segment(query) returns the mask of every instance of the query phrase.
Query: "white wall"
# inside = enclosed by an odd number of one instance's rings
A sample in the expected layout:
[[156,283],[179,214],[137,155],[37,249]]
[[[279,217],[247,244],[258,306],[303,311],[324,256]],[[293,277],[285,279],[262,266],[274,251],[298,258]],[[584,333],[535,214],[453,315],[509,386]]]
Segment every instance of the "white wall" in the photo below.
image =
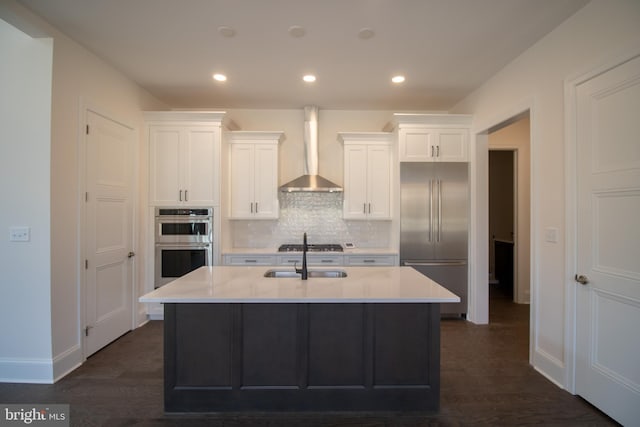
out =
[[[44,204],[47,209],[38,209],[38,214],[51,226],[47,233],[47,254],[19,253],[15,265],[35,265],[50,265],[50,276],[34,285],[28,296],[22,296],[11,301],[13,310],[0,312],[0,325],[26,324],[14,313],[33,313],[33,299],[45,298],[47,304],[48,330],[42,341],[48,342],[49,362],[53,358],[53,372],[48,378],[35,376],[32,381],[45,382],[58,378],[82,362],[81,336],[82,318],[79,285],[81,271],[79,234],[81,222],[80,211],[80,143],[83,139],[81,131],[84,127],[84,108],[91,107],[138,130],[142,129],[142,111],[167,108],[106,63],[13,1],[2,4],[0,15],[10,17],[12,22],[25,25],[53,38],[53,66],[49,65],[47,78],[53,83],[49,92],[50,102],[31,102],[28,109],[18,110],[16,122],[26,129],[45,127],[51,134],[47,136],[46,148],[26,151],[46,163],[46,167],[33,168],[38,171],[12,175],[10,182],[18,182],[27,188],[45,186],[47,192],[41,196],[31,191],[38,204]],[[147,177],[146,144],[140,143],[138,148],[140,163],[137,188],[145,187]],[[146,236],[142,226],[138,233],[136,262],[142,266],[147,258],[141,243]],[[143,223],[146,212],[146,192],[135,191],[140,195],[137,208],[139,223]],[[33,105],[51,107],[51,114],[33,116]],[[144,268],[138,268],[137,284],[142,288],[144,281]],[[15,81],[3,79],[3,84],[14,86]],[[20,74],[33,67],[19,66]],[[14,170],[21,173],[20,165],[16,163]],[[29,315],[30,324],[39,322]],[[7,159],[14,158],[13,154],[2,157]],[[17,147],[7,147],[11,153]],[[22,181],[12,178],[22,176]]]
[[[574,273],[565,269],[565,182],[564,135],[565,131],[563,97],[564,81],[636,47],[640,37],[640,3],[636,0],[594,0],[507,66],[454,108],[452,112],[474,114],[474,131],[481,132],[519,112],[521,106],[531,106],[532,194],[532,312],[533,328],[531,361],[535,367],[560,385],[567,386],[567,356],[570,352],[571,340],[566,338],[565,289]],[[544,232],[547,227],[558,228],[560,240],[556,243],[545,242]],[[480,149],[478,153],[478,162],[487,162]],[[475,233],[483,235],[476,227]]]
[[[0,212],[0,258],[1,262],[0,295],[0,381],[12,380],[31,381],[37,378],[52,382],[51,312],[49,283],[51,275],[50,248],[50,129],[52,46],[52,39],[34,39],[0,19],[0,95],[0,126],[1,131],[0,154],[0,193],[3,197]],[[29,226],[32,238],[27,242],[9,242],[10,226]]]

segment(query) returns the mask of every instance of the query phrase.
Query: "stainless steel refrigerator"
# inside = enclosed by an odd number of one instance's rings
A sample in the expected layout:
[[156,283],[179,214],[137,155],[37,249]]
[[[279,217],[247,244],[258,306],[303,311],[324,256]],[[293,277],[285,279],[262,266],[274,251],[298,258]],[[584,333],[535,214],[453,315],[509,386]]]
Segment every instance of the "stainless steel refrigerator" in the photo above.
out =
[[450,163],[404,162],[400,165],[401,183],[401,204],[400,265],[411,266],[453,292],[460,297],[461,302],[441,304],[441,313],[447,315],[456,315],[465,317],[467,312],[467,291],[468,287],[467,272],[468,240],[468,165],[464,163]]

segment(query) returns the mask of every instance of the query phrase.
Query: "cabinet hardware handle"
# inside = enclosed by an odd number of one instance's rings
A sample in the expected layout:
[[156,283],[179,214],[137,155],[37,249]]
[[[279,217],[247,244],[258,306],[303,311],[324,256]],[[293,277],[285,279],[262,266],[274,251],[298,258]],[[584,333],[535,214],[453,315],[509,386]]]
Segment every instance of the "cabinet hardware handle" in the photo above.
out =
[[257,259],[245,259],[245,263],[257,263]]
[[333,260],[329,259],[323,259],[322,258],[321,263],[333,263]]
[[369,203],[368,206],[368,213],[371,214],[371,203]]
[[364,259],[363,262],[366,263],[375,263],[375,260],[373,259]]
[[434,157],[434,147],[432,144],[431,149],[431,157]]
[[253,215],[253,202],[251,202],[250,205],[250,211]]
[[131,258],[135,256],[135,252],[131,251],[130,251],[127,256],[129,257],[127,258]]
[[366,214],[366,203],[363,203],[363,214]]
[[182,190],[179,190],[179,201],[182,201]]
[[436,147],[436,157],[440,157],[440,149],[439,145],[437,146]]
[[255,213],[257,214],[259,212],[258,209],[258,202],[255,202]]
[[188,201],[188,190],[184,190],[185,194],[185,201]]

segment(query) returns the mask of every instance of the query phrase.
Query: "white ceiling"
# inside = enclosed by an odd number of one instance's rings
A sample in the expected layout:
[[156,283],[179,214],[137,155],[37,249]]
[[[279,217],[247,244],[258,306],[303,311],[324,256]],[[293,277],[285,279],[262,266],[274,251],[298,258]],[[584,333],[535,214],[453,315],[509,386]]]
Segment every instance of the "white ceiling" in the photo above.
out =
[[[310,103],[325,109],[447,110],[584,5],[587,0],[18,0],[67,35],[108,61],[172,108],[299,108]],[[288,28],[298,25],[307,33],[298,39],[289,35]],[[357,36],[362,28],[371,28],[376,35],[366,41]],[[228,74],[228,81],[222,84],[212,81],[214,71]],[[398,87],[389,80],[394,74],[405,74],[406,82]],[[235,29],[234,37],[225,37],[217,31],[222,25]],[[307,73],[317,74],[318,80],[310,85],[302,82],[301,77]]]

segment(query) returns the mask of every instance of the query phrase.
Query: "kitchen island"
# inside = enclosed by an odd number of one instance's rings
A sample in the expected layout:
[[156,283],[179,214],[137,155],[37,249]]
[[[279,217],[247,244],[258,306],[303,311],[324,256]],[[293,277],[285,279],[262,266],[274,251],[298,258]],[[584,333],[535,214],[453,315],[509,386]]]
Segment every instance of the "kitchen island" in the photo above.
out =
[[410,267],[340,267],[347,276],[342,278],[311,277],[304,281],[296,277],[263,277],[268,267],[226,267],[202,267],[140,298],[140,302],[164,303],[165,412],[305,411],[434,411],[439,405],[440,351],[440,303],[457,302],[460,298]]

